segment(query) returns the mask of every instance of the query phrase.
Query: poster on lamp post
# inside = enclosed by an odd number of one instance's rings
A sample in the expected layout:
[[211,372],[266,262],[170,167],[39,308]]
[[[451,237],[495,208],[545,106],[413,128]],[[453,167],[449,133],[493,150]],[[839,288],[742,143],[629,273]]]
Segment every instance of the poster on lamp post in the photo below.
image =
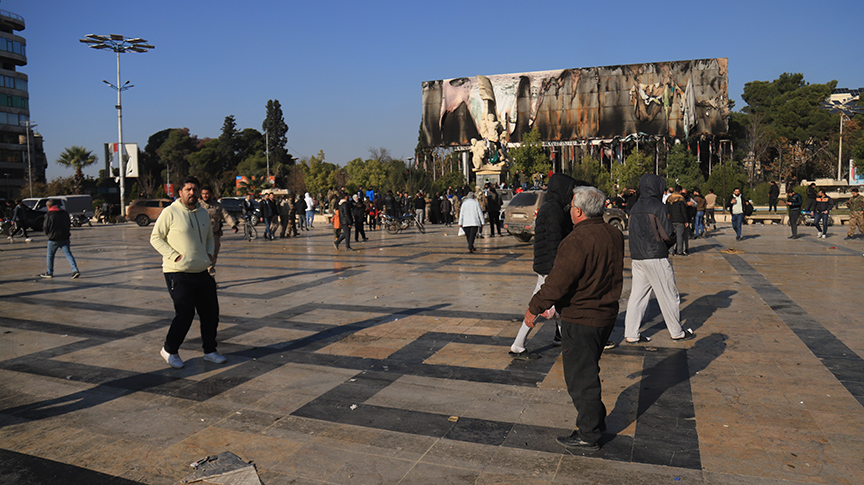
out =
[[[137,143],[123,143],[126,156],[126,168],[125,177],[130,178],[128,177],[138,178],[138,147]],[[116,154],[120,143],[110,143],[112,157],[116,159]]]
[[849,180],[849,186],[859,186],[864,185],[864,171],[859,171],[855,165],[854,160],[850,159],[850,164],[849,171],[850,175]]

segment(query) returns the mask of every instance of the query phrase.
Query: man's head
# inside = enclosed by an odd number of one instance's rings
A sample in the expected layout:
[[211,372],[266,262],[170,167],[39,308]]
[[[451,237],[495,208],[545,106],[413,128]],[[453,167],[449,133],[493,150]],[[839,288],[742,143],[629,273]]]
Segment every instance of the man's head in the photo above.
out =
[[693,189],[692,192],[694,195],[695,196],[701,196],[701,193],[699,189]]
[[50,200],[46,201],[46,207],[50,208],[55,206],[57,205],[55,201],[52,199],[48,199]]
[[818,190],[817,195],[820,197],[824,197],[825,195],[825,191],[823,189],[819,189],[821,190]]
[[251,201],[252,199],[252,195],[251,193],[247,193],[246,196],[246,200],[247,200]]
[[599,217],[603,215],[605,199],[605,195],[601,191],[594,187],[588,186],[578,186],[573,189],[573,195],[570,206],[570,216],[573,223],[576,224],[590,218]]
[[795,194],[794,190],[790,189],[788,192],[788,197],[792,197],[794,194],[795,196]]
[[181,201],[187,208],[192,209],[196,207],[200,193],[199,186],[200,188],[200,183],[196,177],[192,176],[188,176],[182,181],[180,190],[179,191],[179,196]]
[[213,197],[212,192],[212,188],[208,186],[204,186],[201,190],[201,194],[200,195],[202,200],[205,202],[209,203]]
[[741,190],[739,188],[735,188],[733,192],[734,195],[737,196],[741,195]]
[[857,187],[853,187],[851,190],[853,196],[857,196],[859,193],[859,189]]

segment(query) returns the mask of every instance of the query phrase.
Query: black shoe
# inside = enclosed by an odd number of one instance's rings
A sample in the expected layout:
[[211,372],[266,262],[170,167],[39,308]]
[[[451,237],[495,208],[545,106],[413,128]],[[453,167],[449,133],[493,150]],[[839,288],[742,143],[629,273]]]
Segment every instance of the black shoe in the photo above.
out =
[[612,349],[616,347],[616,343],[612,341],[607,341],[607,342],[604,346],[604,350],[608,350]]
[[688,329],[684,329],[685,335],[679,338],[672,338],[672,340],[677,341],[691,340],[691,339],[695,338],[695,334],[692,330]]
[[742,237],[736,237],[736,241],[741,241],[742,239]]
[[556,438],[556,442],[568,449],[586,451],[596,451],[600,448],[598,444],[585,441],[578,436],[578,431],[574,431],[570,436],[560,436]]
[[355,251],[355,249],[350,247],[351,246],[347,247],[347,250],[351,251]]
[[844,237],[844,240],[850,240],[854,238],[853,236],[848,236]]
[[526,350],[518,353],[511,351],[510,350],[509,355],[514,359],[527,361],[536,360],[540,358],[540,356],[536,354],[531,353]]
[[631,344],[633,344],[646,343],[651,341],[651,338],[643,335],[640,335],[639,339],[636,341],[630,341],[626,339],[625,338],[624,343]]
[[333,244],[336,250],[339,250],[339,245],[338,243],[334,241]]
[[553,346],[560,346],[562,345],[562,341],[560,335],[556,335],[553,339]]

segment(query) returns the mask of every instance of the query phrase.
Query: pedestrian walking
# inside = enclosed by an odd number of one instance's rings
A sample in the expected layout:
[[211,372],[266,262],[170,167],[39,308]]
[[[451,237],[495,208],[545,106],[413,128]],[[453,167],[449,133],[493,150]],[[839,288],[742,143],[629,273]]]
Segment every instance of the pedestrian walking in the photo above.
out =
[[798,235],[797,232],[798,220],[801,213],[802,203],[802,197],[793,190],[789,190],[785,204],[787,205],[789,222],[791,229],[791,234],[790,239],[797,239]]
[[696,211],[694,231],[694,237],[699,238],[705,233],[705,225],[704,216],[707,208],[707,204],[706,200],[698,189],[694,189],[692,198],[696,205]]
[[270,240],[274,239],[271,229],[271,220],[275,214],[274,207],[270,204],[269,197],[270,194],[265,194],[260,202],[259,207],[264,225],[264,234],[263,236],[265,240]]
[[440,209],[442,217],[443,222],[446,227],[451,227],[453,218],[452,213],[452,204],[448,195],[443,195],[440,201]]
[[365,205],[356,193],[352,198],[353,201],[352,206],[352,217],[354,224],[354,241],[359,242],[362,237],[362,241],[367,241],[368,239],[365,234],[364,225],[366,217],[366,207]]
[[707,225],[710,224],[714,227],[711,228],[716,231],[716,224],[715,213],[716,199],[717,197],[713,190],[714,189],[709,189],[705,197],[705,226],[707,231]]
[[304,202],[306,207],[305,212],[306,224],[307,230],[314,228],[313,224],[314,220],[314,216],[315,202],[309,193],[310,192],[306,192],[304,196]]
[[817,237],[824,238],[828,237],[827,232],[830,219],[830,213],[834,206],[834,200],[826,194],[824,190],[819,190],[817,193],[816,203],[814,211],[814,222],[817,232]]
[[672,223],[669,219],[667,206],[662,203],[663,179],[653,174],[646,174],[641,177],[639,184],[640,197],[631,211],[629,229],[629,244],[632,262],[632,278],[631,291],[626,312],[624,337],[626,343],[632,344],[649,342],[651,338],[640,334],[640,327],[653,291],[655,295],[666,325],[673,340],[683,340],[692,338],[696,335],[690,330],[683,330],[680,324],[680,297],[677,287],[673,268],[668,258],[669,248],[675,244],[676,236]]
[[468,191],[461,203],[458,224],[465,234],[467,240],[469,253],[474,253],[476,250],[474,243],[478,233],[481,231],[484,224],[484,216],[479,204],[474,198],[474,194]]
[[166,284],[176,312],[159,355],[173,368],[181,368],[185,365],[179,355],[179,350],[192,324],[196,310],[199,317],[204,361],[221,364],[228,360],[217,351],[216,339],[219,317],[219,309],[216,282],[208,271],[214,249],[214,240],[209,215],[198,202],[200,184],[197,178],[190,176],[182,181],[178,199],[163,210],[156,222],[150,237],[150,243],[163,257],[162,267]]
[[352,206],[348,194],[343,192],[337,209],[340,226],[340,231],[338,237],[334,242],[334,247],[339,251],[339,246],[342,241],[345,241],[346,248],[350,251],[353,251],[350,245],[351,227],[353,223]]
[[211,262],[208,271],[211,275],[215,275],[215,266],[221,246],[221,238],[223,234],[223,224],[227,222],[235,234],[239,231],[237,223],[234,219],[215,198],[211,187],[206,186],[201,189],[201,197],[200,201],[201,207],[205,209],[209,215],[214,239],[214,249]]
[[47,265],[47,271],[39,276],[46,278],[53,278],[55,256],[58,249],[62,249],[70,265],[72,273],[72,279],[76,279],[80,277],[80,273],[70,247],[71,229],[71,224],[70,215],[57,204],[53,199],[49,199],[46,203],[48,210],[44,218],[43,226],[43,230],[46,235],[48,240],[46,261]]
[[562,362],[566,386],[577,413],[575,430],[568,436],[559,436],[556,441],[569,450],[594,451],[599,449],[599,441],[605,426],[606,409],[602,400],[599,360],[616,321],[623,284],[624,239],[622,233],[603,221],[605,194],[593,187],[577,187],[571,200],[569,213],[573,227],[572,232],[561,242],[554,265],[539,291],[531,298],[523,320],[530,328],[539,314],[555,305],[561,314],[562,324]]
[[499,237],[502,236],[500,224],[500,213],[502,202],[501,195],[496,191],[494,184],[490,184],[486,196],[487,204],[486,208],[489,218],[490,236],[494,236],[496,231],[497,231]]
[[855,238],[855,228],[864,235],[864,196],[860,195],[858,187],[854,187],[851,189],[852,197],[845,203],[850,212],[849,227],[848,233],[845,239],[851,239]]
[[745,216],[744,199],[739,188],[735,188],[732,195],[726,204],[732,215],[732,225],[736,235],[736,240],[738,241],[742,240],[742,227]]
[[666,202],[674,231],[676,235],[676,239],[675,244],[671,250],[671,254],[683,256],[689,256],[689,231],[690,227],[688,213],[687,194],[685,190],[679,185],[675,187],[674,192],[668,196]]
[[[531,296],[538,292],[551,271],[558,253],[560,242],[572,232],[573,224],[569,211],[569,204],[577,181],[568,175],[558,173],[554,173],[549,180],[546,197],[537,213],[534,226],[535,230],[533,252],[533,269],[538,278]],[[510,356],[522,360],[530,360],[538,357],[530,353],[525,349],[525,343],[532,329],[523,321],[515,339],[510,348]],[[552,319],[556,326],[555,336],[553,342],[560,345],[561,339],[561,328],[560,314],[556,311]]]
[[768,210],[776,212],[777,210],[778,199],[780,194],[780,190],[775,181],[771,181],[768,194],[769,201],[768,206]]
[[14,209],[13,208],[12,221],[13,225],[8,236],[8,240],[14,242],[14,237],[19,233],[23,233],[26,242],[31,242],[31,239],[28,234],[27,227],[29,223],[28,218],[28,209],[22,200],[18,200]]
[[[810,183],[806,190],[807,199],[806,204],[805,211],[810,212],[815,210],[816,203],[816,199],[818,196],[818,191],[815,183]],[[815,219],[815,213],[814,216]]]

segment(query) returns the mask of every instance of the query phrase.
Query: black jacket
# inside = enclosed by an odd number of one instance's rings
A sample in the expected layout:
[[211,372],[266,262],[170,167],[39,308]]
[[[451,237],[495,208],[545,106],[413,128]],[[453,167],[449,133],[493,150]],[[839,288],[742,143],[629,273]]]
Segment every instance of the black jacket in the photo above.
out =
[[572,177],[557,173],[550,178],[545,199],[538,212],[535,222],[534,254],[533,269],[537,274],[546,275],[550,273],[558,251],[558,247],[562,240],[571,232],[573,225],[569,214],[564,208],[572,200],[572,192],[576,182]]
[[[665,189],[663,179],[653,174],[646,174],[641,177],[639,184],[640,197],[631,210],[629,218],[629,244],[632,260],[661,259],[668,257],[668,248],[674,245],[676,237],[666,205],[662,201],[662,195]],[[658,236],[659,231],[655,229],[655,222],[668,235],[665,240]]]
[[671,222],[676,223],[687,223],[690,219],[688,216],[688,207],[686,198],[679,193],[674,193],[667,198],[666,204],[668,207]]
[[43,230],[47,237],[51,241],[65,241],[70,239],[71,235],[71,223],[69,214],[64,209],[53,211],[49,210],[44,218],[43,226]]
[[779,197],[780,193],[779,187],[775,184],[771,184],[769,189],[769,193],[768,194],[770,199],[776,199]]
[[339,201],[338,209],[338,213],[340,221],[340,224],[343,229],[350,227],[353,223],[352,210],[352,203],[346,200]]

